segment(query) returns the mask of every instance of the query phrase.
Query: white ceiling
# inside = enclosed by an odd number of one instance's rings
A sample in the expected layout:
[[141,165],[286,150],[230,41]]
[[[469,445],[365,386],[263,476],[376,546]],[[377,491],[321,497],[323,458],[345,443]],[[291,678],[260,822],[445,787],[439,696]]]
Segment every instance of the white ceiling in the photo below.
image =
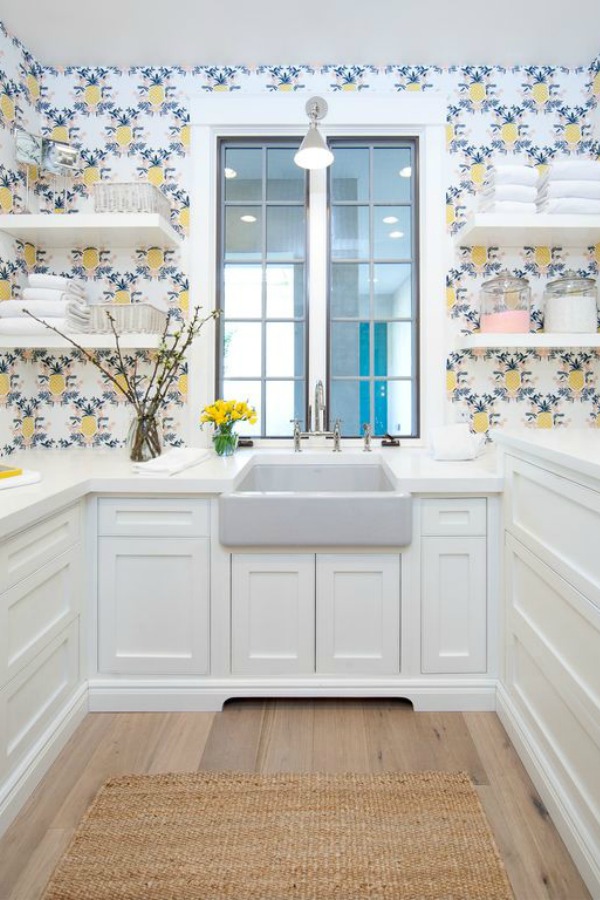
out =
[[76,0],[0,0],[0,17],[11,34],[16,35],[43,65],[114,65],[125,69],[133,65],[320,65],[329,64],[416,65],[560,65],[570,67],[586,65],[600,53],[599,0],[501,0],[497,4],[484,0],[291,0],[168,0],[98,0],[92,4]]

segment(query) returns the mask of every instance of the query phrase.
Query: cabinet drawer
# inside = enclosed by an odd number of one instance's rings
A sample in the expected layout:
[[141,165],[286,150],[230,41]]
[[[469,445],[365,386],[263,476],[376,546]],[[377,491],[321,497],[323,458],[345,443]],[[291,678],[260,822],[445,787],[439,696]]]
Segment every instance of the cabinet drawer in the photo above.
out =
[[421,531],[422,535],[443,536],[455,536],[486,535],[486,498],[440,498],[438,499],[423,499],[422,504],[422,524]]
[[0,596],[0,686],[12,678],[80,612],[82,581],[82,566],[81,545],[78,544],[44,566]]
[[47,562],[61,554],[81,538],[81,516],[80,505],[77,504],[39,522],[8,539],[0,548],[0,593],[31,574]]
[[209,501],[205,500],[154,498],[100,498],[98,505],[98,531],[100,535],[136,537],[150,537],[154,536],[177,537],[208,536],[210,531]]
[[80,681],[79,662],[79,642],[78,638],[79,620],[77,619],[60,634],[0,691],[0,720],[2,724],[0,731],[0,778],[4,778],[24,759],[75,692]]

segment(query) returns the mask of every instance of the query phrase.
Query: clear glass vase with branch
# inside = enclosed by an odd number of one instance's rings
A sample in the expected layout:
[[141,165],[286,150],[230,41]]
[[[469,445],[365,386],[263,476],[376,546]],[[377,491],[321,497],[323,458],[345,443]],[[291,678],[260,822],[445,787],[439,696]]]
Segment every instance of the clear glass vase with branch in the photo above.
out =
[[171,320],[167,319],[157,348],[154,352],[150,373],[138,372],[138,358],[129,363],[124,357],[114,316],[107,310],[111,330],[115,340],[116,365],[113,372],[97,354],[83,347],[72,337],[25,309],[27,315],[59,335],[74,347],[107,378],[130,403],[134,411],[134,420],[130,429],[129,442],[130,457],[132,461],[143,461],[160,455],[162,447],[160,438],[159,415],[166,402],[167,395],[174,381],[178,377],[188,349],[205,324],[219,315],[219,310],[213,310],[208,316],[202,317],[198,306],[189,321],[176,330],[171,330]]

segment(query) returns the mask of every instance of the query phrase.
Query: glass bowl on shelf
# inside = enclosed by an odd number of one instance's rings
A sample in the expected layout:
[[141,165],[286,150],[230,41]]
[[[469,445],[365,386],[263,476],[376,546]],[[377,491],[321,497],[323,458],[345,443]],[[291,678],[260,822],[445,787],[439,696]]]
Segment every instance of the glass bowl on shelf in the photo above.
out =
[[530,332],[530,313],[531,291],[528,280],[511,275],[508,270],[504,270],[495,278],[482,284],[480,295],[480,331],[484,333],[517,333]]

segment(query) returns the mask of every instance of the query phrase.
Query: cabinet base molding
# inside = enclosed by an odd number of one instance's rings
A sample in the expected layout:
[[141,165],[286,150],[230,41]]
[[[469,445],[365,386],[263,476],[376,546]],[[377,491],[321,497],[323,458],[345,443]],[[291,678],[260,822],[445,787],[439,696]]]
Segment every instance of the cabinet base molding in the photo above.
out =
[[499,685],[497,695],[497,713],[530,777],[539,793],[551,817],[573,860],[593,897],[600,897],[600,849],[591,838],[575,807],[570,800],[554,771],[553,766],[505,689]]
[[0,786],[0,836],[6,830],[30,796],[88,712],[88,683],[81,685],[45,731],[31,748],[26,756]]
[[445,676],[439,679],[349,679],[318,677],[280,679],[203,679],[201,685],[197,679],[174,679],[168,683],[156,680],[125,679],[113,680],[95,678],[89,681],[89,708],[91,712],[190,712],[220,711],[227,700],[245,698],[392,698],[409,700],[416,711],[496,711],[496,680],[488,678],[466,679]]

